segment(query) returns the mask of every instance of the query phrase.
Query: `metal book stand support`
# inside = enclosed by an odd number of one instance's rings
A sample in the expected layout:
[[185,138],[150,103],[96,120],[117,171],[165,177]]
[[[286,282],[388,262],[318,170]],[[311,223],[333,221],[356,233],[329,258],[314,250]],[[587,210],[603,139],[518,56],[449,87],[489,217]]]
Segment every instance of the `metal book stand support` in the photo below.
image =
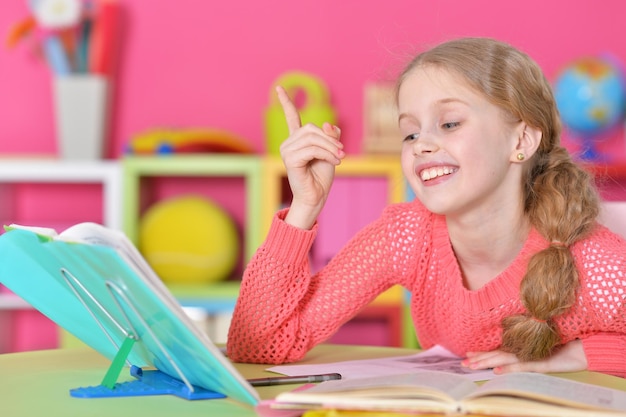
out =
[[[126,327],[118,322],[74,275],[63,267],[60,272],[68,286],[80,301],[104,333],[108,339],[116,348],[117,352],[100,385],[70,389],[70,395],[74,397],[85,398],[120,397],[158,395],[174,395],[189,400],[223,398],[225,395],[200,387],[192,385],[171,356],[156,336],[153,331],[123,290],[115,283],[109,280],[104,282],[117,307],[122,314]],[[145,370],[130,363],[128,357],[135,343],[140,340],[137,332],[123,307],[124,305],[137,317],[141,324],[157,346],[160,353],[159,357],[167,361],[176,372],[176,378],[158,370]],[[123,342],[119,346],[99,317],[87,303],[87,299],[91,301],[97,310],[103,314],[124,336]],[[117,382],[125,363],[130,367],[130,375],[137,379],[123,382]]]

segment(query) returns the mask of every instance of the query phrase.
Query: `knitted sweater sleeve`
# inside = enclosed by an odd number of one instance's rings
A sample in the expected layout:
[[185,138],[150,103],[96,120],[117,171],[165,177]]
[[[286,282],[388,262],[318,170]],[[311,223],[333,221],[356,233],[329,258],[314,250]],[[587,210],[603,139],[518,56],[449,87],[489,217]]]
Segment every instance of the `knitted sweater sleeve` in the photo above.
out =
[[578,313],[570,316],[569,320],[563,320],[562,325],[571,335],[581,339],[587,360],[589,370],[601,372],[623,377],[626,376],[626,240],[603,227],[598,227],[595,233],[581,245],[576,251],[581,282],[579,293],[580,306],[574,310]]
[[589,370],[610,374],[626,378],[626,335],[622,335],[613,333],[600,333],[581,339],[587,360]]
[[339,253],[318,273],[311,275],[308,258],[317,229],[304,230],[288,225],[283,220],[287,210],[283,210],[275,216],[266,239],[246,267],[228,335],[227,354],[231,360],[238,362],[279,364],[299,360],[314,346],[329,337],[379,294],[396,283],[397,271],[402,262],[395,260],[390,252],[394,246],[386,244],[389,240],[389,226],[383,216],[357,233]]

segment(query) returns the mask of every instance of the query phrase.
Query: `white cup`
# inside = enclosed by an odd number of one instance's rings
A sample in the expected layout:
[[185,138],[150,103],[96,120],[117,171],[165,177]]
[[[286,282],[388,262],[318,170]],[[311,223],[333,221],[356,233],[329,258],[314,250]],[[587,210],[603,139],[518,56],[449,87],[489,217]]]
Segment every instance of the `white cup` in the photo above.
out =
[[56,123],[59,156],[63,159],[70,160],[97,160],[102,158],[104,149],[104,140],[107,124],[108,81],[105,77],[94,75],[70,75],[54,77],[54,92]]

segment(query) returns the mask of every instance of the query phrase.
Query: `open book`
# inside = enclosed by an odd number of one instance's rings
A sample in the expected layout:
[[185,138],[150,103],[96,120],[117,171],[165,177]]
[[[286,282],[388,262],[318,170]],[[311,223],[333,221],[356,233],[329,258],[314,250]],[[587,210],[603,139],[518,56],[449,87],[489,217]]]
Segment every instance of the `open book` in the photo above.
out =
[[626,416],[626,392],[538,373],[514,373],[497,376],[481,385],[475,383],[460,375],[437,371],[422,371],[412,373],[378,377],[350,379],[324,382],[308,389],[303,389],[278,394],[272,408],[359,410],[417,413],[472,414],[506,416],[561,417]]
[[137,367],[153,367],[175,379],[252,404],[258,403],[258,395],[252,386],[243,378],[203,331],[194,324],[177,301],[124,233],[93,223],[80,223],[58,234],[52,229],[27,227],[16,225],[6,226],[7,232],[0,236],[0,282],[52,320],[91,347],[113,361],[124,343],[130,339],[134,340],[127,362]]

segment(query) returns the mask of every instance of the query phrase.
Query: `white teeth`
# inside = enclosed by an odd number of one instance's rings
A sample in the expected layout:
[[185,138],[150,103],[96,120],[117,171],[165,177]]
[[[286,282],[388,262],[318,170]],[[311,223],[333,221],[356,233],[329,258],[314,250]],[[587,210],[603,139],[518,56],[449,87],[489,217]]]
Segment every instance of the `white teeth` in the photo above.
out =
[[427,181],[439,177],[453,173],[455,170],[450,167],[433,167],[435,168],[426,169],[422,171],[420,175],[422,180]]

